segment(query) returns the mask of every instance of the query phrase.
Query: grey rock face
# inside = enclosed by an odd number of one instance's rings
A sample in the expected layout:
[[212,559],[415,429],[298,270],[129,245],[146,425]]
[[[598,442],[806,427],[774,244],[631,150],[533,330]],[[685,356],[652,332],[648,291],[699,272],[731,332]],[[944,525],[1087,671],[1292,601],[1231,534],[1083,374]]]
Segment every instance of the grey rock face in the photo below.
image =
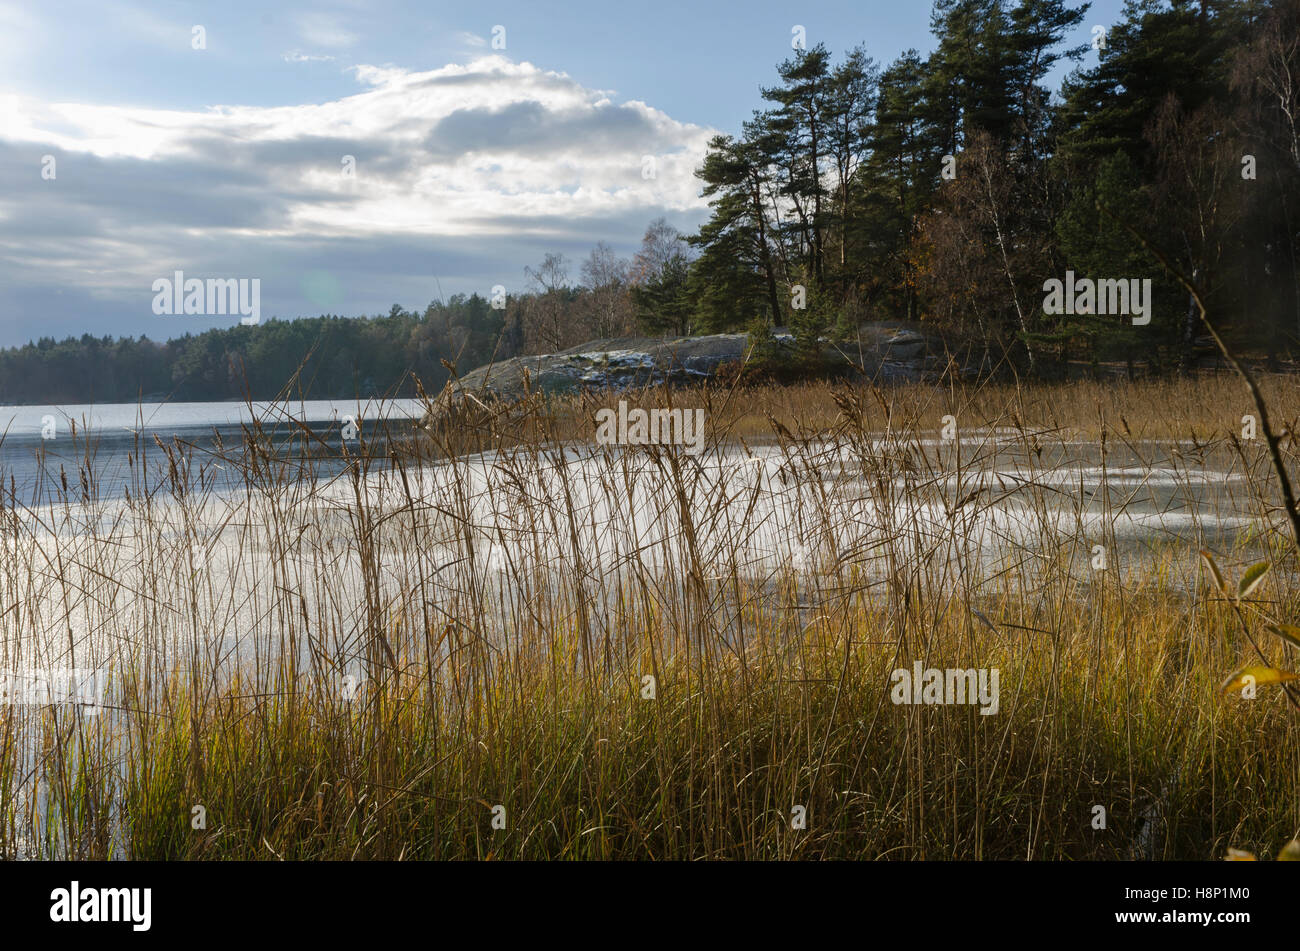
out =
[[[753,358],[753,345],[747,334],[734,333],[678,338],[627,337],[595,340],[557,353],[518,357],[476,369],[449,383],[434,401],[422,424],[431,427],[454,421],[467,413],[475,416],[520,403],[530,391],[547,397],[585,389],[618,391],[662,384],[689,384],[709,381],[723,364],[742,364]],[[897,321],[863,326],[858,339],[849,344],[823,345],[822,359],[830,369],[841,368],[856,376],[884,383],[920,380],[935,373],[939,362],[933,340],[917,328]],[[794,355],[794,335],[778,328],[773,334],[777,360]]]

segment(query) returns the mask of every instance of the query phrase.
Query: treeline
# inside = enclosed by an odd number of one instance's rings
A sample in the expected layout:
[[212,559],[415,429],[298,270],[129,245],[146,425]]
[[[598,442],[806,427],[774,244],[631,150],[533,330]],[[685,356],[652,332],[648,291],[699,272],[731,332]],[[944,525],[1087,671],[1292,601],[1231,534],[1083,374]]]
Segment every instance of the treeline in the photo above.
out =
[[455,374],[523,353],[547,352],[595,338],[640,332],[632,295],[642,273],[656,273],[656,256],[683,243],[681,237],[661,218],[648,228],[643,251],[630,260],[620,259],[606,243],[598,244],[578,270],[579,284],[572,281],[566,258],[548,253],[538,266],[527,268],[528,291],[496,300],[475,293],[432,302],[420,313],[394,304],[387,315],[355,318],[332,315],[210,330],[161,342],[145,338],[69,337],[61,341],[46,337],[21,347],[0,350],[0,403],[132,402],[140,398],[192,401],[270,399],[285,393],[313,398],[368,396],[416,396],[416,379],[433,395]]
[[29,345],[0,352],[0,401],[29,403],[128,402],[138,399],[208,400],[271,399],[287,389],[314,398],[389,394],[414,395],[409,370],[437,386],[448,376],[440,361],[451,353],[446,341],[459,338],[468,348],[491,349],[482,341],[499,327],[484,300],[459,297],[443,305],[431,305],[425,315],[405,312],[395,306],[390,316],[358,319],[329,316],[212,330],[163,342],[146,339],[95,337],[89,334],[56,342],[48,337]]
[[[1300,0],[1128,0],[1122,21],[1102,29],[1085,19],[1090,5],[1058,0],[937,0],[931,18],[937,45],[927,58],[912,50],[883,66],[859,46],[835,61],[823,44],[793,53],[761,93],[765,103],[735,136],[716,136],[697,175],[713,212],[697,234],[680,235],[662,219],[651,224],[635,257],[624,260],[602,243],[576,269],[558,253],[527,269],[528,292],[493,302],[477,294],[370,318],[324,317],[218,330],[165,342],[84,337],[0,351],[0,402],[131,401],[141,394],[201,400],[275,396],[299,369],[302,392],[314,397],[413,393],[412,373],[433,393],[451,376],[491,361],[632,333],[678,335],[787,326],[810,348],[823,336],[848,336],[864,321],[901,317],[930,323],[984,366],[1051,376],[1067,361],[1139,360],[1159,372],[1190,366],[1201,327],[1182,277],[1199,290],[1217,324],[1239,343],[1276,357],[1295,349],[1300,324]],[[1150,322],[1045,307],[1045,284],[1068,274],[1099,281],[1151,282]],[[1075,61],[1059,91],[1044,85],[1049,72]]]
[[[1300,330],[1300,143],[1300,0],[1129,0],[1122,22],[1102,31],[1085,20],[1087,7],[1058,0],[938,0],[931,19],[938,46],[925,60],[912,51],[882,69],[859,47],[836,63],[822,45],[795,55],[778,67],[778,82],[761,92],[769,107],[755,113],[738,137],[717,136],[700,173],[714,210],[710,221],[689,241],[699,253],[669,296],[690,304],[695,328],[719,330],[751,321],[791,324],[804,340],[850,330],[864,320],[903,317],[932,322],[995,364],[1048,373],[1069,359],[1139,358],[1158,370],[1190,365],[1201,326],[1179,274],[1200,291],[1218,325],[1274,355],[1292,347]],[[1080,278],[1152,282],[1151,321],[1145,325],[1097,313],[1045,313],[1045,283],[1069,272]],[[1063,57],[1080,61],[1054,96],[1042,81]]]
[[[347,318],[332,315],[294,320],[270,320],[257,325],[215,329],[166,341],[85,335],[56,342],[52,337],[0,352],[0,403],[132,402],[138,399],[209,400],[270,399],[284,392],[314,398],[365,396],[415,396],[415,377],[433,394],[449,379],[452,368],[459,372],[520,352],[523,337],[518,311],[525,309],[519,298],[510,298],[504,310],[492,309],[488,299],[476,294],[432,302],[422,313],[406,311],[396,304],[387,316]],[[582,290],[567,290],[564,296],[569,303],[588,295]]]
[[535,267],[527,267],[528,291],[496,300],[475,293],[432,302],[421,312],[407,311],[396,303],[385,316],[348,318],[332,315],[210,330],[161,342],[145,338],[69,337],[59,342],[47,336],[22,347],[0,350],[0,403],[132,402],[138,399],[209,400],[271,399],[283,393],[314,398],[365,396],[416,396],[416,379],[433,395],[455,374],[524,353],[548,352],[592,339],[637,333],[650,324],[638,320],[634,295],[645,274],[664,273],[664,264],[686,247],[681,236],[661,218],[647,228],[643,249],[631,260],[620,259],[607,244],[599,243],[582,263],[574,282],[566,258],[550,253]]

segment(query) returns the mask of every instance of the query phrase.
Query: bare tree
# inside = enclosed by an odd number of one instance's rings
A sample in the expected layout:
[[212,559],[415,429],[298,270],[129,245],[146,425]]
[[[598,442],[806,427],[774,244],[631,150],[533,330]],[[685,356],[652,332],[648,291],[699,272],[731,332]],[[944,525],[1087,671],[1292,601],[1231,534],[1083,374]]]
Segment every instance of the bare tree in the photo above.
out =
[[535,269],[531,267],[525,267],[525,272],[534,288],[540,293],[547,294],[561,289],[566,286],[568,278],[567,263],[563,254],[548,252],[539,266]]
[[916,248],[924,262],[917,279],[933,294],[943,315],[959,328],[975,325],[987,360],[993,348],[1005,349],[1017,334],[1022,342],[1031,372],[1037,368],[1034,335],[1033,283],[1027,275],[1042,275],[1048,260],[1045,236],[1034,234],[1027,221],[1027,195],[1034,193],[1030,174],[1022,183],[1003,158],[998,143],[982,131],[970,135],[968,147],[960,156],[961,172],[956,180],[944,184],[935,208],[920,221]]
[[[1212,295],[1227,242],[1242,214],[1241,189],[1228,187],[1237,181],[1239,146],[1228,133],[1228,119],[1211,104],[1191,113],[1184,111],[1172,94],[1162,104],[1147,134],[1157,156],[1156,201],[1166,226],[1180,246],[1176,256],[1193,283]],[[1181,364],[1184,371],[1190,370],[1194,359],[1194,342],[1200,321],[1195,303],[1190,294],[1181,337]]]
[[1296,169],[1300,171],[1300,0],[1279,0],[1257,28],[1253,42],[1240,53],[1234,66],[1233,85],[1240,90],[1251,91],[1252,87],[1264,95],[1273,128],[1272,132],[1281,150],[1287,153]]
[[583,282],[589,293],[594,333],[599,337],[614,337],[629,329],[631,312],[628,300],[628,286],[629,263],[617,255],[612,247],[601,240],[592,251],[582,266]]
[[[1271,253],[1289,270],[1291,307],[1290,330],[1300,329],[1300,258],[1294,238],[1297,200],[1300,195],[1300,0],[1277,0],[1254,31],[1253,41],[1239,51],[1233,64],[1232,85],[1247,106],[1243,121],[1245,135],[1260,147],[1260,168],[1273,184],[1266,192],[1260,188],[1257,202],[1272,202],[1281,227],[1266,239],[1276,250]],[[1277,330],[1280,336],[1285,336],[1284,322],[1279,320]]]
[[639,285],[655,281],[662,277],[664,270],[676,256],[686,256],[688,247],[684,237],[677,229],[670,225],[664,217],[660,217],[651,222],[644,235],[640,251],[635,255],[629,275],[630,281]]
[[565,331],[566,297],[568,277],[567,263],[561,253],[548,252],[538,268],[526,267],[525,272],[529,280],[530,288],[536,295],[530,306],[525,331],[530,347],[540,343],[545,350],[554,351],[562,350],[566,335]]

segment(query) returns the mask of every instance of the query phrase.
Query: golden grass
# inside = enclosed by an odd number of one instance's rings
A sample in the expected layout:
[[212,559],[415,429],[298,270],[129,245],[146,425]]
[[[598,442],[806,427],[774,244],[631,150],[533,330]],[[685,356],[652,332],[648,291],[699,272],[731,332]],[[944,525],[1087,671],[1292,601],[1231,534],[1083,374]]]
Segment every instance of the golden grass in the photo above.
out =
[[[7,504],[19,527],[0,548],[5,665],[112,666],[112,708],[94,718],[73,707],[5,707],[0,722],[0,854],[87,859],[628,858],[1110,859],[1220,857],[1229,845],[1269,854],[1300,828],[1300,721],[1277,686],[1249,700],[1217,693],[1227,673],[1259,657],[1294,669],[1295,651],[1262,631],[1266,619],[1300,619],[1294,550],[1280,533],[1261,445],[1239,439],[1245,396],[1233,379],[1038,388],[856,390],[827,386],[639,393],[630,400],[707,407],[711,440],[770,447],[774,472],[740,493],[682,452],[598,450],[583,469],[564,465],[555,446],[591,439],[591,411],[618,398],[561,401],[534,418],[474,435],[473,445],[500,447],[487,463],[444,442],[430,458],[400,457],[394,470],[364,451],[335,481],[308,482],[276,464],[255,439],[223,462],[245,468],[248,491],[220,497],[170,481],[168,505],[139,485],[130,503]],[[1126,510],[1108,499],[1086,520],[1085,501],[1050,477],[1087,444],[1150,454],[1142,439],[1194,440],[1197,446],[1162,461],[1183,493],[1207,458],[1238,476],[1222,497],[1259,517],[1216,553],[1227,567],[1266,557],[1274,568],[1238,615],[1195,567],[1198,538],[1173,538],[1133,555],[1115,531]],[[980,472],[998,461],[986,433],[1001,431],[1024,476],[1017,503],[1046,527],[1049,505],[1073,514],[1076,530],[974,551],[975,524],[1006,502],[979,488]],[[1001,707],[894,705],[889,672],[912,665],[1000,669]],[[752,560],[765,512],[808,557]],[[1290,421],[1300,402],[1285,380],[1267,381],[1277,416]],[[914,514],[925,504],[950,512],[948,529],[921,528]],[[932,444],[947,413],[967,440],[947,448]],[[1086,568],[1097,541],[1112,553],[1105,573]],[[188,554],[196,541],[213,551],[213,565],[195,567]],[[842,451],[843,472],[828,469],[826,441]],[[202,454],[171,449],[177,473]],[[633,511],[658,531],[652,539],[630,520]]]

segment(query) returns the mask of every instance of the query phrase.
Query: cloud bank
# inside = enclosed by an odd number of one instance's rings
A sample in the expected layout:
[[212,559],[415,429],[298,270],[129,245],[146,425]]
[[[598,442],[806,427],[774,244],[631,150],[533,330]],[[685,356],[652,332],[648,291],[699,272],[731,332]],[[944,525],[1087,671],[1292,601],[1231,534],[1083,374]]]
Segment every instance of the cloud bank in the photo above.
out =
[[[495,55],[420,73],[386,65],[353,67],[361,92],[334,101],[278,107],[217,106],[196,112],[42,101],[0,94],[0,174],[11,186],[0,192],[0,344],[9,345],[42,335],[146,333],[157,339],[232,322],[205,318],[155,317],[150,313],[151,282],[178,269],[197,276],[261,278],[265,313],[283,316],[386,311],[393,301],[420,307],[439,294],[522,286],[522,268],[553,249],[577,257],[602,239],[628,250],[651,219],[663,214],[686,228],[702,219],[705,207],[694,175],[713,130],[677,121],[640,101],[616,102],[607,92],[585,88],[567,75]],[[316,22],[314,39],[348,40]]]

